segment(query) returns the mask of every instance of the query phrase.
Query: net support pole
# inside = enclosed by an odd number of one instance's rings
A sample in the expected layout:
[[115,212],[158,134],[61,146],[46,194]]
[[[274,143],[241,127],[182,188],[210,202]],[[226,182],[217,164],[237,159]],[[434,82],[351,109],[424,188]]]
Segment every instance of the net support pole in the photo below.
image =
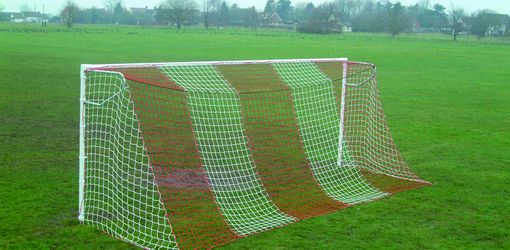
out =
[[87,65],[81,65],[80,80],[80,100],[79,98],[80,106],[80,114],[79,137],[79,199],[78,210],[79,208],[78,218],[80,222],[84,222],[84,203],[85,173],[85,136],[84,132],[85,128],[85,87],[86,81],[85,70],[87,69]]
[[342,84],[341,104],[340,111],[339,137],[338,147],[338,158],[337,163],[340,168],[342,165],[342,159],[344,135],[344,131],[345,111],[345,102],[346,94],[347,76],[347,72],[348,62],[347,60],[343,62]]

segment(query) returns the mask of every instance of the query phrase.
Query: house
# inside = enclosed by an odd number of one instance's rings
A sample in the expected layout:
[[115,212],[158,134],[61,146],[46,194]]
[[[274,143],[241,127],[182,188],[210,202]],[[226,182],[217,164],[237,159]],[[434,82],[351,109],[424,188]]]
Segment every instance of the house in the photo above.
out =
[[352,24],[349,22],[344,22],[342,23],[341,24],[342,28],[342,32],[344,33],[348,33],[352,32]]
[[26,12],[21,12],[25,19],[24,23],[25,22],[40,23],[44,22],[48,22],[49,17],[45,14],[41,14],[40,12],[34,12],[24,11]]
[[25,22],[25,19],[22,13],[16,12],[0,12],[0,21],[14,22],[18,23]]
[[259,20],[263,20],[263,17],[259,16],[259,15],[254,7],[250,7],[252,8],[232,8],[230,11],[230,19],[231,17],[230,24],[233,26],[241,26],[254,28],[258,26],[259,22]]
[[331,14],[327,20],[325,24],[325,33],[339,33],[343,31],[343,29],[341,26],[340,19],[338,18],[333,14]]
[[155,10],[154,9],[150,9],[146,6],[145,8],[135,7],[130,8],[131,13],[136,16],[153,16],[155,14]]
[[[484,13],[486,24],[488,25],[486,35],[497,36],[501,36],[510,35],[510,16],[505,14],[500,14]],[[464,30],[470,30],[475,22],[475,17],[471,16],[471,17],[463,17],[464,25]]]
[[508,35],[510,34],[510,16],[505,14],[487,14],[487,16],[491,22],[492,24],[488,26],[487,35],[501,36]]
[[135,7],[130,8],[130,12],[132,13],[136,20],[137,25],[138,24],[153,24],[155,21],[154,17],[156,13],[155,9],[150,9],[146,6],[145,8]]
[[264,21],[266,21],[265,23],[269,26],[275,27],[282,26],[284,23],[280,16],[275,12],[273,14],[269,15],[269,17]]

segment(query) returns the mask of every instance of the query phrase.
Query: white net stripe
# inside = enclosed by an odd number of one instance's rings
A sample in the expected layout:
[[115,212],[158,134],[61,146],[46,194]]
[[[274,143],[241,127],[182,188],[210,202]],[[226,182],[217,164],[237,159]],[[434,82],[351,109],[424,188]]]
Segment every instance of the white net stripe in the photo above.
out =
[[241,111],[238,97],[235,91],[211,65],[200,65],[198,66],[186,66],[162,67],[161,70],[180,86],[186,89],[194,130],[202,160],[217,203],[230,226],[239,235],[247,235],[288,224],[296,219],[283,213],[273,203],[266,192],[255,169],[255,165],[248,147],[241,117]]
[[380,95],[377,82],[375,76],[375,68],[370,65],[358,65],[354,64],[347,79],[345,131],[346,134],[345,141],[349,149],[354,152],[353,157],[358,167],[377,173],[398,177],[420,180],[411,170],[404,161],[394,141],[389,129],[380,99]]
[[[337,166],[339,144],[339,110],[336,106],[335,97],[331,80],[324,75],[313,63],[278,63],[273,65],[285,84],[291,88],[295,108],[298,120],[300,133],[311,168],[317,181],[330,197],[342,202],[351,204],[379,198],[386,195],[369,184],[364,178],[353,162],[345,160],[342,166]],[[344,151],[344,156],[349,153]]]
[[130,94],[125,85],[124,79],[119,74],[102,72],[88,72],[86,84],[85,120],[85,151],[86,163],[85,194],[83,204],[85,223],[94,225],[115,237],[121,238],[133,244],[147,248],[155,248],[176,249],[177,245],[170,226],[166,217],[165,209],[160,200],[160,195],[151,169],[150,164],[139,129],[139,125]]

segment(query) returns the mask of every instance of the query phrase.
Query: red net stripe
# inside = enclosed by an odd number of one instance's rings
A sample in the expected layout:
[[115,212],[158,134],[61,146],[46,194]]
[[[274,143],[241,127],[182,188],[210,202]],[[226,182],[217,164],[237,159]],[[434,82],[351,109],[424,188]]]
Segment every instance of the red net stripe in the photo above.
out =
[[[138,114],[148,153],[154,169],[155,178],[159,188],[174,233],[180,248],[185,249],[195,249],[210,248],[214,246],[223,244],[237,238],[226,223],[216,204],[204,171],[193,134],[191,122],[187,106],[187,99],[184,92],[166,88],[157,87],[153,84],[150,85],[129,81],[129,88],[133,95],[136,110]],[[153,79],[162,79],[162,77],[154,77]]]
[[[260,64],[256,65],[230,65],[216,66],[225,78],[240,94],[239,94],[246,133],[253,158],[260,177],[273,202],[284,212],[301,219],[335,211],[348,205],[333,200],[326,195],[315,180],[308,165],[303,145],[300,140],[299,132],[290,91],[274,91],[277,90],[288,89],[270,64]],[[253,92],[247,94],[248,90]]]
[[164,74],[162,74],[160,69],[155,67],[138,67],[116,68],[110,68],[107,67],[103,68],[95,69],[97,70],[112,71],[121,73],[124,75],[125,79],[140,83],[142,83],[159,87],[164,88],[183,91],[185,90],[182,87],[178,85]]

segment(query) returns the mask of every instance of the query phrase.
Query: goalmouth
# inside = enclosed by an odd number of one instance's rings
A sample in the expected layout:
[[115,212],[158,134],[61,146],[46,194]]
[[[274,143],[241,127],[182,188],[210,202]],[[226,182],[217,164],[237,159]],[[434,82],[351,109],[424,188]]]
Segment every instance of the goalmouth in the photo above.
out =
[[264,60],[82,65],[80,96],[79,218],[82,223],[93,225],[113,236],[144,248],[166,248],[170,249],[211,248],[245,236],[276,228],[307,218],[329,213],[359,203],[375,200],[397,192],[430,184],[414,174],[405,162],[392,138],[383,110],[376,78],[376,69],[374,64],[348,61],[346,57],[345,58]]

